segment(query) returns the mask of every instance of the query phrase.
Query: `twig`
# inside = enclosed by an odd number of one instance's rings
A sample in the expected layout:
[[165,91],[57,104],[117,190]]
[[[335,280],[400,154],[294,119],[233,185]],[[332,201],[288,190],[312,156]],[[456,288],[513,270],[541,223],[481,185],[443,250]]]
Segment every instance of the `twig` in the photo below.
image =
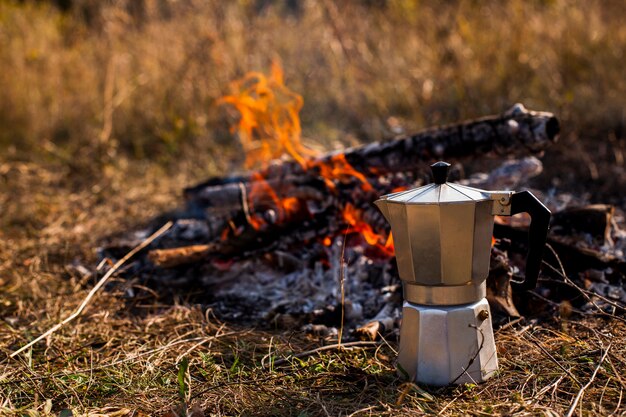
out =
[[340,281],[341,303],[341,321],[338,336],[338,343],[339,347],[341,346],[344,327],[345,313],[345,272],[346,268],[345,257],[345,249],[347,237],[348,229],[346,229],[342,243],[339,268],[340,268]]
[[516,319],[509,322],[503,325],[495,331],[496,334],[507,329],[524,320],[525,320],[525,317],[521,316]]
[[601,367],[611,347],[611,344],[609,344],[594,370],[594,371],[589,380],[584,386],[582,386],[571,405],[565,417],[571,417],[575,410],[578,403],[582,397],[585,391],[592,383],[597,373]]
[[568,278],[563,264],[554,248],[548,243],[544,244],[551,252],[557,261],[560,268],[561,274],[564,278]]
[[437,414],[439,416],[443,414],[446,409],[450,406],[457,400],[466,394],[465,392],[461,392],[461,393],[448,402]]
[[531,400],[538,401],[545,393],[551,389],[556,387],[565,377],[565,375],[560,375],[558,379],[543,388],[531,398]]
[[365,411],[370,411],[376,408],[377,406],[378,405],[373,405],[371,406],[359,409],[353,412],[346,417],[353,417],[360,413],[367,412]]
[[299,354],[291,355],[289,357],[277,360],[274,363],[275,366],[282,364],[286,362],[292,358],[300,358],[324,351],[336,349],[340,349],[352,347],[364,347],[375,346],[379,344],[379,342],[367,341],[355,341],[341,344],[339,343],[330,345],[322,346],[308,351],[297,353]]
[[616,414],[620,407],[622,399],[623,392],[623,388],[620,388],[620,392],[617,405],[616,404],[615,412],[614,410],[613,414]]
[[112,268],[107,271],[104,275],[92,289],[77,309],[68,317],[32,341],[16,351],[9,355],[11,358],[28,349],[38,342],[52,334],[66,324],[78,317],[93,297],[98,291],[118,269],[132,257],[151,243],[157,238],[163,234],[172,227],[173,223],[174,222],[170,221],[163,226],[137,246],[129,252],[122,258],[115,263]]
[[528,334],[528,336],[533,343],[554,363],[560,368],[579,386],[581,385],[577,378],[572,374],[570,370],[567,369],[548,352],[541,344],[538,340],[536,340],[532,334]]
[[244,183],[240,182],[238,184],[240,190],[241,200],[242,209],[247,222],[250,225],[254,224],[253,223],[250,213],[249,208],[248,202],[247,191],[245,186]]
[[470,374],[467,372],[476,359],[479,355],[483,348],[485,340],[485,337],[482,329],[474,325],[470,324],[469,327],[475,328],[481,336],[481,343],[473,357],[469,360],[468,364],[458,376],[451,382],[447,385],[452,385],[456,383],[456,381],[460,379],[465,373],[473,380]]

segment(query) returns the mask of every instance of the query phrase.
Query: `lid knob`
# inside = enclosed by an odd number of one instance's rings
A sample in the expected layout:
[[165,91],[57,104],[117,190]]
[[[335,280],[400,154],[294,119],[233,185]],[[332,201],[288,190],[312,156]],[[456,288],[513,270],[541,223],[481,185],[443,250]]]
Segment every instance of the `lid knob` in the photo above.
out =
[[447,182],[449,171],[451,164],[446,162],[440,161],[431,165],[432,174],[434,179],[434,183],[439,184],[443,184]]

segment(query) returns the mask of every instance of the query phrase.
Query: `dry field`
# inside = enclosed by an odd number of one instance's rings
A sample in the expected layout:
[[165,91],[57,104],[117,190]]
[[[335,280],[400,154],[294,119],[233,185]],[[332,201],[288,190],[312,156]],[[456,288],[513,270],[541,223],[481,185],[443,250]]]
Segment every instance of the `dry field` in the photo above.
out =
[[[436,389],[403,383],[393,372],[397,340],[319,351],[320,342],[294,329],[290,332],[263,330],[223,322],[191,297],[162,298],[157,294],[143,303],[129,303],[125,281],[116,278],[93,297],[82,315],[15,358],[9,355],[73,313],[99,278],[97,248],[105,237],[135,228],[180,203],[181,189],[215,174],[242,169],[242,151],[228,129],[232,115],[215,101],[228,92],[229,83],[251,70],[267,72],[272,61],[281,61],[287,86],[303,95],[302,126],[305,143],[314,148],[329,149],[390,137],[396,133],[501,111],[516,102],[558,114],[563,126],[562,141],[545,154],[545,172],[536,186],[587,195],[590,200],[626,206],[624,160],[626,79],[623,74],[626,45],[625,7],[621,1],[522,0],[505,2],[309,1],[75,0],[66,12],[46,2],[0,0],[0,416],[82,415],[133,416],[158,415],[490,415],[618,415],[626,413],[626,355],[624,318],[599,314],[577,315],[564,306],[556,306],[553,317],[528,317],[496,332],[501,373],[484,385]],[[75,267],[90,264],[89,272]]]

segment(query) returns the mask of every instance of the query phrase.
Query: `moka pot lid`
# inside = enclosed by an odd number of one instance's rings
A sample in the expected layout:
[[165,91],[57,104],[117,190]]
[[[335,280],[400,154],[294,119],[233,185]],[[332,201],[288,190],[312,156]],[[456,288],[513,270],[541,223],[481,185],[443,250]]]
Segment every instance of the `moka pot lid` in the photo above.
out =
[[490,193],[486,191],[453,183],[448,183],[447,180],[450,164],[443,162],[437,162],[431,166],[434,179],[434,183],[413,189],[386,195],[380,198],[387,202],[405,204],[446,204],[476,202],[490,199]]

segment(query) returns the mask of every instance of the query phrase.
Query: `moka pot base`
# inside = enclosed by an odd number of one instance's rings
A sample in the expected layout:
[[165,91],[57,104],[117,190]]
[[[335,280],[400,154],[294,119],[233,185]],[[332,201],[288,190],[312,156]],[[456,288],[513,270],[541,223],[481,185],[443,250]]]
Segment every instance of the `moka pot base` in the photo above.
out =
[[498,368],[498,363],[489,307],[486,297],[472,304],[449,306],[430,306],[415,304],[405,301],[403,305],[402,322],[400,332],[400,345],[397,364],[399,374],[419,383],[437,386],[443,386],[451,384],[480,383],[494,375]]

